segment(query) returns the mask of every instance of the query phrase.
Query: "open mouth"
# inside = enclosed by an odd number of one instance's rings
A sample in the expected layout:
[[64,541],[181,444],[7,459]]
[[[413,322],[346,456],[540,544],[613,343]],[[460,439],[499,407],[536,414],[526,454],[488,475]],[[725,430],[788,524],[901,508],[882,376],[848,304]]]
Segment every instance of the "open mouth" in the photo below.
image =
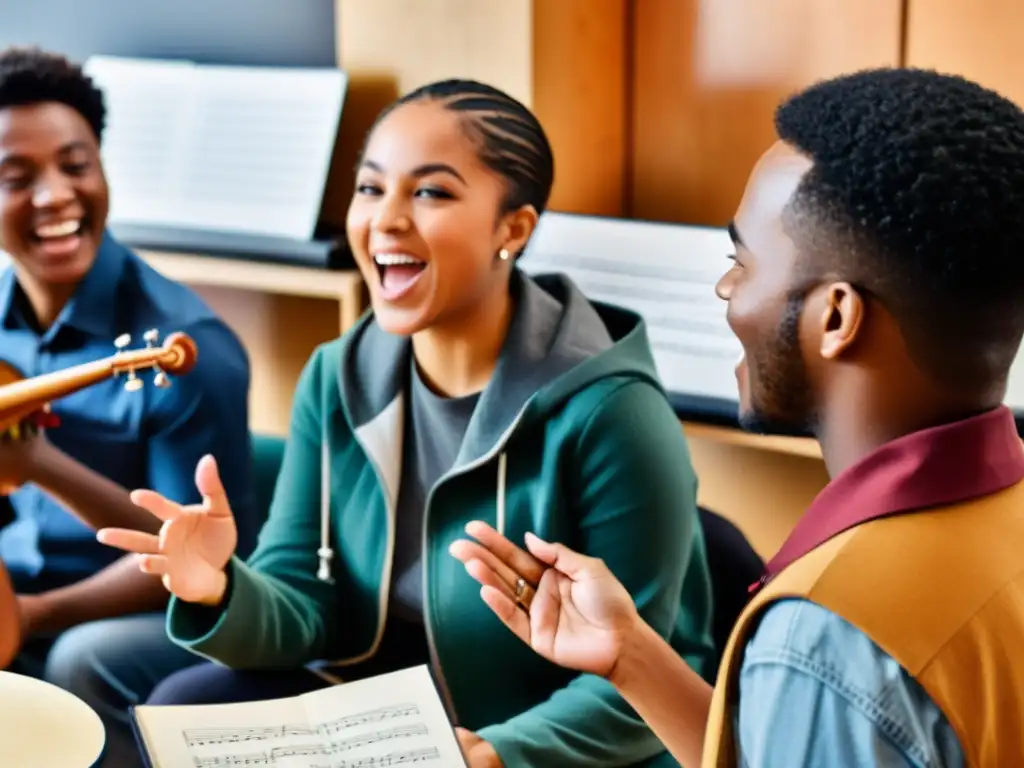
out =
[[381,296],[387,300],[394,300],[402,296],[410,290],[420,278],[427,266],[426,262],[404,253],[379,253],[374,255],[374,262],[377,269],[381,290]]
[[32,231],[32,240],[41,247],[45,254],[52,257],[60,257],[70,255],[77,251],[81,244],[82,236],[86,232],[84,218],[75,218],[62,221],[38,225]]

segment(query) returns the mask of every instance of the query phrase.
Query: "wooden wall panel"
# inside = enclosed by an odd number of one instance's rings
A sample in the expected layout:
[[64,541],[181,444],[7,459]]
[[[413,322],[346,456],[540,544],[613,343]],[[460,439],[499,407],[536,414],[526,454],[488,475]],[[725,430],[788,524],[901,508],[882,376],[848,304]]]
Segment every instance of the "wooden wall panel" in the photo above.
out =
[[532,104],[553,145],[556,162],[556,178],[550,205],[554,210],[615,216],[625,214],[628,154],[629,2],[625,0],[536,0],[533,9],[533,33]]
[[632,215],[641,218],[719,225],[730,220],[752,164],[774,139],[772,116],[777,104],[790,92],[825,77],[870,66],[893,65],[900,63],[902,3],[897,0],[643,0],[634,4],[633,38]]
[[343,140],[337,156],[326,211],[336,211],[346,205],[352,187],[346,181],[367,128],[381,108],[399,94],[434,80],[450,77],[474,78],[501,88],[534,109],[547,130],[556,154],[556,181],[551,203],[557,210],[613,215],[623,213],[627,157],[628,0],[337,0],[339,61],[350,77],[350,94],[343,118]]
[[[633,4],[630,214],[638,218],[717,225],[730,221],[753,163],[775,138],[772,121],[775,107],[791,92],[826,77],[871,66],[898,65],[901,59],[902,0],[639,0]],[[764,557],[772,556],[804,509],[828,480],[823,461],[724,443],[695,436],[688,441],[700,482],[699,501],[736,522]]]
[[906,51],[906,64],[959,74],[998,91],[1024,107],[1024,3],[1017,0],[908,0]]

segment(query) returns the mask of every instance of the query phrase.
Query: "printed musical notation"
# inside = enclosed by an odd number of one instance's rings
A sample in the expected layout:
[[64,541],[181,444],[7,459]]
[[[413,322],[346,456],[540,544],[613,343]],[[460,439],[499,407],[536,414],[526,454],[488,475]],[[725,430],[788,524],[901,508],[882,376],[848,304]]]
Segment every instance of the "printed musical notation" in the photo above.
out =
[[410,703],[383,707],[339,718],[311,727],[299,725],[289,725],[255,728],[196,728],[184,730],[183,736],[190,747],[264,740],[291,737],[324,737],[347,729],[395,718],[417,715],[420,710],[415,704]]
[[[309,768],[384,768],[439,760],[442,753],[435,747],[430,747],[406,751],[396,751],[380,755],[341,760],[336,762],[309,764]],[[283,765],[286,758],[301,756],[321,755],[315,747],[285,749],[276,754],[260,753],[196,759],[194,768],[233,768],[237,766],[274,766]]]
[[[273,748],[268,751],[246,756],[253,757],[262,756],[267,764],[275,764],[281,758],[303,755],[319,755],[328,757],[362,747],[405,738],[430,735],[427,727],[418,723],[414,725],[366,733],[342,740],[293,745]],[[291,736],[313,737],[324,733],[323,729],[309,729],[297,726],[286,726],[282,728],[247,729],[230,732],[226,731],[212,739],[196,739],[185,735],[190,747],[205,746],[211,744],[234,744],[256,740],[279,739]],[[203,759],[195,764],[200,768],[236,764],[223,761],[222,757]],[[237,764],[262,764],[245,762]]]
[[[356,713],[309,726],[294,724],[275,726],[232,728],[190,728],[181,732],[185,742],[194,751],[200,748],[261,742],[276,745],[259,752],[194,757],[195,768],[230,768],[234,766],[275,766],[296,764],[296,758],[330,758],[366,747],[407,739],[429,736],[429,730],[422,722],[359,733],[348,738],[329,739],[334,735],[358,728],[400,718],[414,717],[420,714],[420,708],[414,703],[399,703]],[[372,768],[438,759],[441,755],[435,746],[325,763],[324,768]]]
[[422,763],[446,768],[465,765],[453,728],[426,667],[418,667],[284,699],[224,705],[181,707],[140,707],[135,710],[136,722],[154,768],[188,765],[197,768],[243,768],[248,766],[272,768],[388,768]]

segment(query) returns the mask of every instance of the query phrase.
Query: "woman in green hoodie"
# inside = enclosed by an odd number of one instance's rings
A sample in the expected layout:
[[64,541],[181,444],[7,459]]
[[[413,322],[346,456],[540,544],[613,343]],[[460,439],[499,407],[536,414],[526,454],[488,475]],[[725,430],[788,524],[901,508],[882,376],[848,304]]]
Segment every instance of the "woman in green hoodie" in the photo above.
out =
[[514,540],[529,530],[603,559],[633,595],[641,615],[697,670],[712,674],[710,583],[696,509],[696,483],[682,431],[661,388],[641,318],[620,308],[592,303],[564,276],[527,277],[515,264],[548,201],[553,179],[552,152],[539,122],[521,103],[492,87],[463,80],[427,85],[401,99],[380,117],[364,148],[347,222],[348,238],[371,294],[372,310],[346,335],[317,349],[298,383],[287,447],[271,510],[255,553],[245,562],[234,556],[235,527],[211,458],[199,463],[195,477],[205,503],[185,508],[150,491],[136,491],[135,502],[166,522],[160,537],[112,528],[98,533],[105,543],[142,554],[140,568],[161,577],[173,596],[168,615],[168,634],[179,644],[222,665],[201,664],[165,680],[148,703],[210,703],[286,696],[328,684],[308,667],[316,662],[347,680],[420,664],[430,664],[472,768],[548,766],[647,766],[664,758],[663,747],[606,680],[569,672],[542,660],[508,633],[479,600],[475,583],[447,550],[471,520],[485,520]]

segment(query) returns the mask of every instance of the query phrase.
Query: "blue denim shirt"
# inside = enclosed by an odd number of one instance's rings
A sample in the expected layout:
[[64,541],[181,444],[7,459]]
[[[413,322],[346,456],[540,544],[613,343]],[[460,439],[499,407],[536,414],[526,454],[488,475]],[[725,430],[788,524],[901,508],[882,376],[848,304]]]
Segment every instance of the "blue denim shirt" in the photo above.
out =
[[959,768],[966,764],[960,744],[948,721],[920,685],[870,639],[840,617],[807,600],[787,599],[770,605],[746,648],[740,674],[740,693],[737,732],[740,765],[746,768],[798,768],[803,766],[903,768]]
[[[197,461],[208,452],[215,456],[239,526],[239,551],[252,549],[257,531],[251,482],[247,400],[250,374],[247,354],[236,337],[190,288],[166,279],[107,233],[91,269],[53,325],[40,336],[25,319],[25,300],[11,267],[0,271],[0,357],[30,377],[111,356],[117,336],[131,333],[133,349],[144,346],[143,333],[153,327],[163,338],[173,331],[186,331],[198,345],[197,365],[189,374],[173,379],[169,389],[154,388],[152,371],[138,373],[147,385],[140,391],[126,392],[123,376],[109,379],[51,403],[62,424],[47,433],[51,442],[69,455],[126,488],[151,488],[182,504],[199,501],[193,478]],[[124,553],[96,542],[94,532],[36,486],[26,485],[10,496],[16,520],[0,531],[0,555],[16,582],[46,589],[81,580],[113,562]]]

